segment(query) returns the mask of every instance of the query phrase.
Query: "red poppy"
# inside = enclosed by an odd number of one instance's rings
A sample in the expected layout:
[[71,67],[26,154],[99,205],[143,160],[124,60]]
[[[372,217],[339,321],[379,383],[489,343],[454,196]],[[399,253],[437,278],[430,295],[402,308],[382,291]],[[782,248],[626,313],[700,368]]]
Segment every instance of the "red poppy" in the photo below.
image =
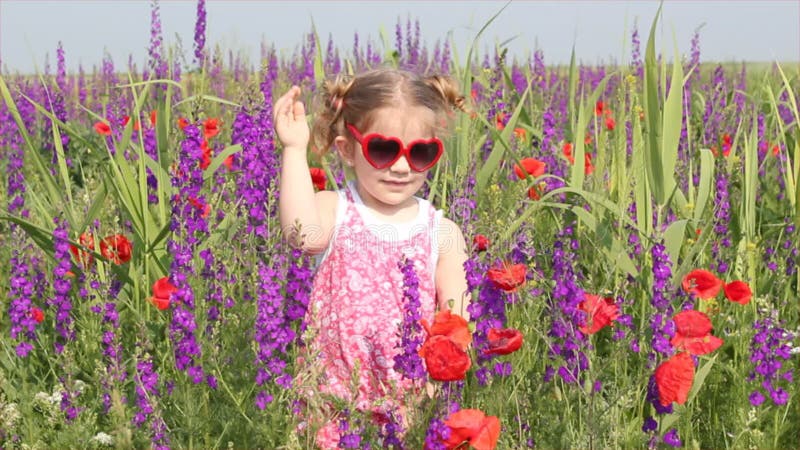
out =
[[488,270],[487,276],[494,286],[507,292],[515,292],[517,287],[521,286],[526,281],[527,266],[523,263],[511,265],[505,263],[500,267],[493,268]]
[[209,139],[219,134],[220,130],[220,123],[219,119],[214,118],[210,118],[203,121],[204,135],[205,139]]
[[313,167],[309,169],[312,183],[317,190],[323,190],[326,188],[327,180],[327,176],[325,172],[322,168]]
[[[93,257],[89,252],[82,250],[70,243],[70,251],[75,259],[85,268],[87,268],[93,263]],[[82,233],[79,237],[78,241],[81,246],[90,250],[95,250],[93,235],[89,233]]]
[[604,108],[604,102],[599,100],[596,102],[595,111],[595,115],[599,116],[602,115]]
[[516,127],[515,129],[514,127],[514,134],[516,138],[521,140],[525,138],[526,136],[526,131],[524,128],[520,127]]
[[114,263],[118,265],[129,262],[131,258],[132,244],[123,234],[116,234],[104,238],[100,243],[100,250],[102,255]]
[[471,365],[471,361],[469,356],[465,350],[457,343],[449,337],[442,335],[433,335],[428,337],[420,349],[418,354],[425,360],[426,368],[431,379],[439,381],[448,381],[463,380],[467,371]]
[[772,152],[773,156],[778,156],[780,152],[780,148],[777,144],[772,147]]
[[97,133],[101,135],[108,136],[112,135],[112,130],[108,124],[102,121],[99,121],[94,124],[94,128]]
[[673,317],[676,329],[675,335],[670,341],[672,346],[679,350],[684,350],[693,355],[702,355],[710,353],[718,348],[722,345],[723,341],[719,338],[710,334],[712,327],[711,322],[707,315],[702,312],[695,310],[686,310],[680,312]]
[[723,156],[728,157],[730,153],[732,145],[732,139],[730,135],[726,133],[722,135],[722,145],[721,143],[722,152]]
[[584,157],[584,171],[585,175],[589,175],[593,172],[594,168],[591,158],[591,154],[585,152]]
[[701,269],[695,269],[684,277],[682,281],[682,288],[688,293],[694,294],[697,298],[704,299],[710,299],[716,296],[722,288],[724,282],[709,271]]
[[228,170],[232,170],[233,166],[233,155],[229,155],[229,156],[224,159],[222,164],[226,166]]
[[528,197],[532,200],[538,200],[541,198],[539,192],[539,191],[545,183],[540,183],[540,186],[534,186],[528,189]]
[[[138,120],[134,122],[133,129],[135,131],[139,131],[141,128],[140,123]],[[123,127],[128,125],[129,121],[130,121],[130,117],[128,116],[124,116],[123,121]]]
[[201,218],[205,218],[209,215],[210,211],[210,205],[206,204],[194,197],[189,197],[188,199],[190,204],[196,208],[197,210],[201,211]]
[[605,122],[606,129],[609,131],[613,131],[615,128],[616,123],[614,119],[611,115],[606,115]]
[[691,357],[688,352],[681,352],[674,355],[657,367],[654,374],[660,402],[663,406],[667,406],[674,402],[681,404],[685,403],[692,385],[695,371],[695,367]]
[[202,157],[201,155],[200,167],[203,171],[210,166],[211,160],[212,152],[211,154],[211,149],[208,144],[208,141],[204,139],[201,143]]
[[182,117],[180,118],[179,118],[177,122],[179,129],[183,130],[185,127],[189,125],[189,123],[187,119]]
[[565,142],[562,147],[562,152],[566,158],[570,163],[570,164],[574,164],[575,161],[572,153],[573,147],[571,143],[569,142]]
[[448,450],[459,448],[464,448],[462,444],[467,443],[476,450],[492,450],[496,448],[500,433],[501,427],[499,419],[494,416],[486,416],[482,411],[474,409],[463,409],[451,414],[445,421],[445,425],[450,429],[449,437],[443,442]]
[[543,175],[546,169],[546,164],[543,162],[531,157],[520,160],[522,167],[515,163],[514,169],[515,173],[520,180],[526,178],[526,173],[530,175],[531,177],[536,178]]
[[473,239],[473,245],[476,251],[480,252],[487,251],[489,244],[489,239],[484,235],[480,234],[476,234]]
[[505,127],[505,119],[506,115],[505,113],[501,111],[496,114],[496,127],[498,131],[502,131]]
[[511,328],[502,329],[492,328],[487,332],[487,348],[483,350],[483,354],[491,354],[504,355],[512,353],[518,350],[521,346],[523,342],[523,335],[519,330]]
[[584,293],[584,299],[579,305],[579,309],[587,314],[586,324],[579,327],[582,333],[591,335],[609,325],[620,316],[619,309],[612,298],[603,298],[599,296],[587,293]]
[[752,297],[752,292],[748,284],[740,280],[736,280],[724,285],[724,293],[727,299],[733,302],[745,305],[749,303]]
[[462,317],[452,313],[448,310],[440,310],[435,316],[432,326],[425,319],[421,319],[420,322],[429,336],[443,336],[450,339],[459,346],[462,350],[466,350],[472,341],[472,335],[469,329],[467,321]]
[[41,323],[44,319],[44,314],[42,310],[36,307],[32,307],[30,311],[31,316],[36,323]]
[[172,284],[169,280],[169,277],[162,277],[154,283],[152,288],[153,294],[149,301],[160,310],[168,308],[170,301],[170,296],[177,291],[177,287]]
[[155,110],[154,110],[150,112],[150,122],[151,126],[155,126],[156,124],[157,115],[157,111]]

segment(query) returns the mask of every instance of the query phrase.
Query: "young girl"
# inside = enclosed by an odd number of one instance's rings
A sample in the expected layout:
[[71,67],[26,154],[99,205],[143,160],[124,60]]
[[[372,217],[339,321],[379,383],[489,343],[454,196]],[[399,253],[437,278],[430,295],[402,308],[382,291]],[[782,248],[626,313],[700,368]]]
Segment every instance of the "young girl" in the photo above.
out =
[[[387,420],[390,414],[403,416],[403,396],[409,391],[420,392],[421,386],[402,377],[393,367],[394,357],[400,353],[400,327],[404,317],[403,274],[397,263],[410,258],[419,279],[420,316],[431,322],[436,309],[450,309],[457,314],[466,316],[467,285],[463,265],[466,259],[464,236],[458,226],[425,200],[415,196],[445,149],[439,137],[453,108],[463,109],[463,100],[452,80],[441,76],[423,77],[395,69],[382,69],[326,83],[322,94],[324,107],[318,114],[311,134],[306,121],[304,104],[298,100],[301,90],[296,85],[275,102],[273,123],[283,147],[279,205],[280,223],[288,239],[309,254],[319,255],[306,323],[317,332],[308,348],[323,378],[318,391],[354,403],[359,411],[370,412],[379,422]],[[314,152],[322,155],[332,147],[356,177],[341,191],[313,191],[306,154],[310,138]],[[317,432],[317,446],[336,449],[339,437],[337,422],[331,419]]]

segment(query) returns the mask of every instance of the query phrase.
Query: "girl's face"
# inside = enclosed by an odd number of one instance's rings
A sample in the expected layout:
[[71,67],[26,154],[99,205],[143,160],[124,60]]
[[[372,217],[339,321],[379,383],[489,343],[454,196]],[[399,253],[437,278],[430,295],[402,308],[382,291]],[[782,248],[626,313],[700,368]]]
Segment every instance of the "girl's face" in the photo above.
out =
[[[426,178],[428,170],[421,172],[412,169],[406,156],[402,156],[389,166],[378,170],[368,161],[360,144],[350,131],[345,151],[340,150],[345,163],[353,167],[358,181],[360,195],[367,205],[377,210],[387,212],[409,206],[415,203],[413,197],[420,189]],[[415,141],[434,142],[428,140],[434,138],[432,125],[435,118],[433,111],[423,107],[392,107],[378,110],[374,114],[370,126],[356,131],[363,136],[375,133],[391,138],[396,138],[405,146]],[[437,147],[431,143],[432,152]]]

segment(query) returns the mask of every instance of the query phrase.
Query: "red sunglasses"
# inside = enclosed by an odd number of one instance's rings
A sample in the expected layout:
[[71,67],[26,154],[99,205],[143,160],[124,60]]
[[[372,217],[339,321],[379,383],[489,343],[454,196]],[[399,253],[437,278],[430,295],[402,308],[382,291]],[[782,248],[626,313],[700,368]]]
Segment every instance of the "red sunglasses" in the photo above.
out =
[[405,156],[411,169],[418,172],[424,172],[436,164],[443,152],[443,143],[437,138],[413,140],[406,147],[401,140],[395,137],[389,137],[376,133],[370,133],[364,137],[352,124],[346,124],[347,128],[360,144],[365,158],[375,169],[382,169],[392,166],[401,156]]

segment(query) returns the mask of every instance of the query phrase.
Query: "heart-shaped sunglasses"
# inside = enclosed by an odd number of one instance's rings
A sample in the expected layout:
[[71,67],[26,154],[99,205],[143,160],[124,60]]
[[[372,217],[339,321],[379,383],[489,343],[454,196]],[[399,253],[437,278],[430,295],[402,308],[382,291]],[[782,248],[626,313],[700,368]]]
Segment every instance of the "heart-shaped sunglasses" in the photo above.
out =
[[386,136],[376,133],[370,133],[364,136],[351,124],[346,124],[349,131],[361,145],[364,157],[375,169],[382,169],[392,166],[400,157],[405,156],[411,169],[423,173],[437,163],[443,152],[443,144],[439,138],[420,139],[412,141],[406,146],[399,138]]

